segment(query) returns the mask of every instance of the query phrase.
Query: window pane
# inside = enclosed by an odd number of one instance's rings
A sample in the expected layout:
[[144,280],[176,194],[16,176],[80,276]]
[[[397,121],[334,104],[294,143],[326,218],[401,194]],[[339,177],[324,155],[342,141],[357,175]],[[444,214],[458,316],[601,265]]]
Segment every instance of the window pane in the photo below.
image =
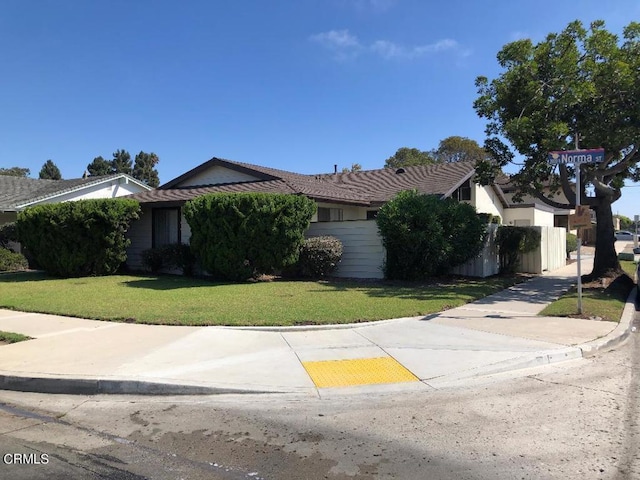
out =
[[157,209],[153,211],[153,221],[154,225],[153,230],[153,245],[156,247],[179,242],[179,209]]

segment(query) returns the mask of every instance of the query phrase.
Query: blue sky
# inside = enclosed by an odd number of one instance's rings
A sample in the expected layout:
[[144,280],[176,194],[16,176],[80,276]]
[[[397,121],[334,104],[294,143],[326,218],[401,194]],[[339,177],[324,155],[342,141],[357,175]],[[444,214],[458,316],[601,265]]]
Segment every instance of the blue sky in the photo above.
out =
[[[160,155],[158,169],[162,184],[214,156],[305,173],[322,173],[359,163],[366,169],[379,168],[401,146],[434,149],[442,139],[454,134],[484,142],[484,123],[471,107],[477,93],[473,81],[479,74],[494,78],[499,72],[495,56],[503,45],[520,37],[541,41],[547,33],[561,31],[571,20],[605,20],[608,29],[619,34],[629,21],[640,19],[640,3],[636,0],[597,1],[541,0],[498,1],[356,0],[247,0],[169,1],[1,0],[0,5],[1,87],[0,92],[0,167],[27,166],[35,178],[47,158],[58,164],[64,178],[80,177],[90,161],[99,154],[108,159],[121,147],[133,155],[142,150]],[[640,213],[640,187],[626,188],[613,210],[628,216]]]

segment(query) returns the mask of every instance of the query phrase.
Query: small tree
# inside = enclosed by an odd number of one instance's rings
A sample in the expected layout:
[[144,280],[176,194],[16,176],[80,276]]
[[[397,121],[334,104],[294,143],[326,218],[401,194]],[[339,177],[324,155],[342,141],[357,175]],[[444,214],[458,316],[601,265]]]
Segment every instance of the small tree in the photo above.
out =
[[62,179],[61,173],[59,169],[55,163],[49,158],[43,165],[39,173],[39,179],[47,179],[58,180]]
[[227,194],[223,193],[215,193],[201,196],[187,202],[184,208],[184,215],[191,228],[191,248],[205,270],[220,278],[242,281],[262,273],[267,273],[293,264],[298,258],[300,248],[304,240],[304,232],[308,227],[316,207],[313,201],[303,196],[274,194],[252,193]]

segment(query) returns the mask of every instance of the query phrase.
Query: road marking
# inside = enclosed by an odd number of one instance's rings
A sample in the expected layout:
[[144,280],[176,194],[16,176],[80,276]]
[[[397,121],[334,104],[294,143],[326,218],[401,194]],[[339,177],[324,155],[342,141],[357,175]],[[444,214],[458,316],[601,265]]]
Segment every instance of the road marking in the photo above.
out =
[[301,362],[314,383],[318,388],[337,387],[378,384],[413,382],[420,381],[417,377],[394,359],[390,357],[381,357],[377,358],[366,358],[343,360],[313,361]]

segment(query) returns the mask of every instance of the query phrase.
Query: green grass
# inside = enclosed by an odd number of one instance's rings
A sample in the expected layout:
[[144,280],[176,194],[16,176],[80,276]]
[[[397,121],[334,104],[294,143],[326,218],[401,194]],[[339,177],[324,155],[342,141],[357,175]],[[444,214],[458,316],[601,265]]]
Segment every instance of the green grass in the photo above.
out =
[[620,276],[605,287],[598,285],[584,285],[583,290],[582,304],[583,314],[579,316],[577,308],[577,289],[573,288],[566,294],[556,301],[547,306],[539,315],[544,316],[576,317],[583,318],[598,317],[608,321],[619,322],[629,293],[634,285],[632,280],[636,266],[632,261],[621,261],[621,266],[628,276]]
[[0,343],[15,343],[31,339],[32,338],[21,334],[8,332],[0,331]]
[[51,278],[43,274],[30,272],[0,276],[0,307],[31,312],[49,313],[95,319],[160,324],[187,325],[291,325],[359,322],[410,316],[426,315],[462,305],[500,290],[519,281],[522,277],[494,277],[486,279],[451,279],[437,283],[418,285],[347,281],[277,281],[236,284],[214,283],[204,280],[173,276],[133,276],[125,275],[64,279]]

